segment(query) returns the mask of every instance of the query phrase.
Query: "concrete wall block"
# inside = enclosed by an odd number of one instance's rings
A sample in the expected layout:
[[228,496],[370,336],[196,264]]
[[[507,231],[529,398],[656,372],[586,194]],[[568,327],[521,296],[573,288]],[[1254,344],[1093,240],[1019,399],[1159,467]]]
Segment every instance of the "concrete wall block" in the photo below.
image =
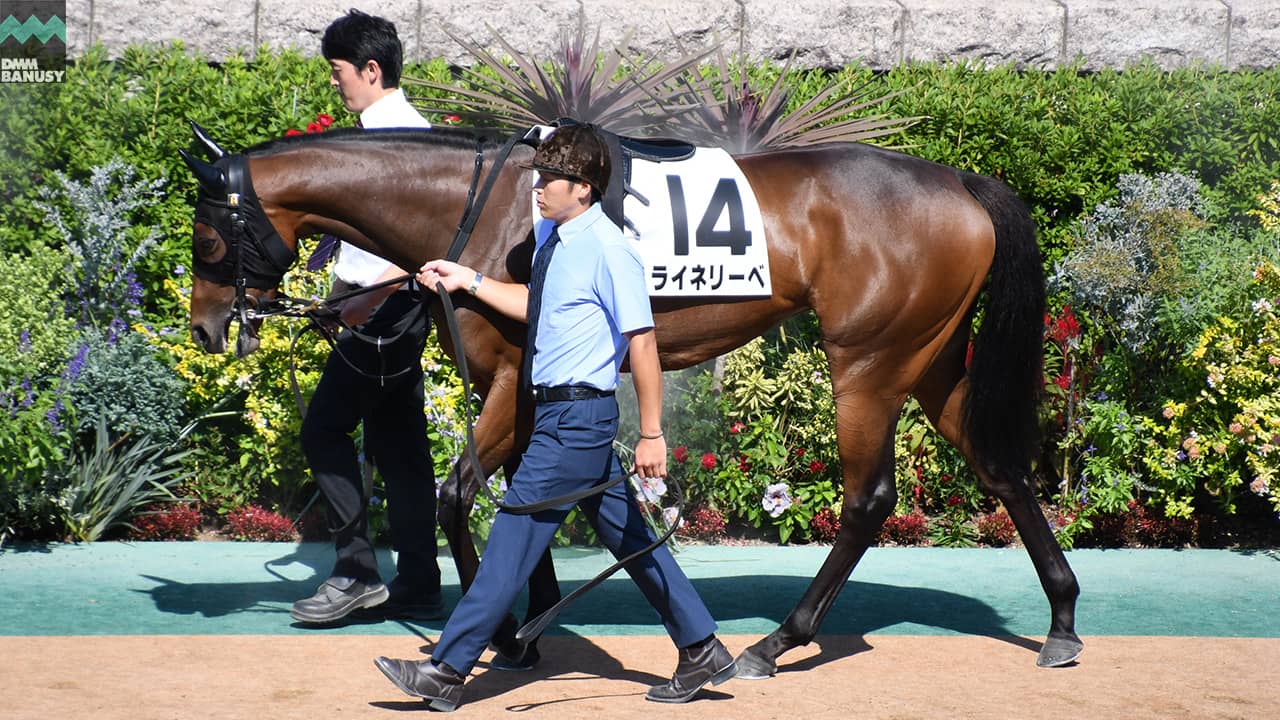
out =
[[528,57],[546,58],[557,52],[564,34],[575,32],[580,21],[584,24],[589,41],[599,34],[601,48],[609,49],[626,42],[629,52],[640,58],[655,56],[662,58],[679,57],[681,45],[690,50],[700,47],[712,37],[734,35],[736,4],[730,1],[706,3],[640,2],[633,0],[598,0],[588,4],[570,0],[554,0],[521,6],[516,10],[503,0],[483,0],[479,2],[447,0],[423,4],[422,58],[441,57],[454,64],[472,64],[473,58],[445,33],[446,29],[471,41],[500,56],[506,54],[494,39],[491,27],[505,40]]
[[1068,11],[1067,61],[1082,56],[1087,68],[1124,67],[1149,58],[1165,69],[1200,63],[1222,63],[1225,59],[1226,22],[1228,7],[1218,0],[1132,0],[1125,2],[1110,0],[1066,0]]
[[774,0],[744,0],[747,29],[747,52],[749,57],[783,62],[795,51],[795,67],[838,67],[858,59],[872,67],[890,67],[902,56],[900,21],[903,7],[893,0],[836,1],[824,0],[789,0],[781,3]]
[[907,15],[905,59],[919,61],[979,61],[990,67],[1011,62],[1020,67],[1049,68],[1058,64],[1062,41],[1064,9],[1052,0],[1005,0],[977,5],[943,0],[901,0]]
[[130,45],[163,45],[180,39],[191,52],[213,59],[223,59],[239,51],[248,54],[252,50],[255,9],[255,0],[222,0],[214,9],[187,10],[168,0],[93,0],[92,36],[95,41],[101,40],[113,56],[118,56]]
[[421,58],[421,20],[426,3],[421,0],[381,0],[375,5],[347,0],[315,0],[302,4],[292,0],[259,0],[259,42],[275,49],[293,48],[306,55],[320,55],[321,38],[329,24],[353,7],[383,17],[394,23],[402,44],[405,61]]
[[68,58],[83,54],[92,42],[90,38],[90,27],[91,5],[90,0],[67,0],[64,22],[67,30],[66,42]]
[[1231,11],[1231,26],[1229,39],[1230,67],[1234,69],[1239,67],[1262,68],[1280,65],[1280,3],[1275,0],[1225,0]]

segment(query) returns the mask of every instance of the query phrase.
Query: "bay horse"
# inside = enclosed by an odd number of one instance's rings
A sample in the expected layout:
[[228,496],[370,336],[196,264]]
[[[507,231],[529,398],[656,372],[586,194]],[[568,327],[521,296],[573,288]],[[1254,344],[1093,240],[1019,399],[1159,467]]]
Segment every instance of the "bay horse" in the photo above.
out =
[[[936,429],[966,457],[986,492],[1002,501],[1027,548],[1050,607],[1050,627],[1036,664],[1050,668],[1074,663],[1083,646],[1074,628],[1078,582],[1038,505],[1028,479],[1035,450],[1045,288],[1034,223],[1014,191],[997,180],[870,145],[834,143],[741,155],[736,159],[757,195],[767,234],[773,293],[768,298],[729,302],[656,297],[652,301],[663,369],[685,368],[733,350],[799,312],[815,311],[832,382],[843,485],[840,531],[825,561],[784,623],[739,655],[740,676],[762,678],[776,674],[778,656],[815,638],[824,617],[896,504],[894,429],[907,396],[913,396]],[[208,163],[183,154],[202,186],[193,224],[193,250],[196,266],[227,268],[231,229],[213,218],[235,175],[249,192],[243,247],[267,279],[241,293],[251,304],[269,296],[290,262],[302,237],[331,232],[412,272],[428,259],[445,256],[465,207],[481,150],[491,164],[497,141],[480,131],[435,129],[426,131],[339,131],[275,140]],[[485,476],[516,461],[529,432],[530,401],[517,391],[525,329],[460,292],[455,299],[461,339],[446,333],[439,302],[432,305],[443,348],[454,358],[461,346],[483,406],[474,428],[477,453]],[[460,261],[500,280],[527,282],[531,252],[531,172],[503,164]],[[226,277],[196,273],[191,294],[192,337],[209,352],[223,352],[238,293]],[[453,491],[459,464],[443,487],[439,514],[465,589],[479,562],[465,521],[482,478],[466,476]],[[532,148],[516,144],[510,160],[528,161]],[[531,605],[559,589],[535,589],[531,578]],[[216,157],[223,151],[197,129],[197,136]],[[276,252],[262,250],[269,234]]]

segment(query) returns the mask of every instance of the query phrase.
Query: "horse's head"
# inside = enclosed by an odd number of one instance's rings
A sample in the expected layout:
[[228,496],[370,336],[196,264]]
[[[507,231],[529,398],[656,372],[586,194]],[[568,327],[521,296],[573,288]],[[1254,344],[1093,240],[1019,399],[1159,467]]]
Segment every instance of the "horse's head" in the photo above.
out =
[[225,352],[231,320],[239,319],[241,323],[236,350],[237,358],[257,350],[260,319],[251,317],[252,311],[263,298],[273,297],[282,278],[297,257],[296,238],[284,239],[270,221],[252,186],[247,156],[226,153],[197,126],[193,125],[196,136],[214,161],[201,160],[182,150],[181,155],[198,180],[199,188],[193,219],[193,281],[191,299],[191,330],[193,339],[209,353]]

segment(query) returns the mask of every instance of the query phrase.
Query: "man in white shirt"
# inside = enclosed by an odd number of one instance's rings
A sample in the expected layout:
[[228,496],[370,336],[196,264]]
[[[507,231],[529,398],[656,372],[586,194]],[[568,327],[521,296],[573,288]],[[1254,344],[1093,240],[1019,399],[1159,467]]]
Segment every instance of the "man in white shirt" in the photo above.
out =
[[[345,331],[336,340],[339,349],[329,357],[302,426],[301,443],[315,479],[327,501],[337,555],[334,570],[313,596],[294,603],[290,615],[301,624],[329,625],[364,607],[384,617],[435,618],[443,615],[437,554],[435,482],[424,410],[424,387],[420,361],[428,330],[427,316],[417,292],[404,285],[383,288],[355,296],[341,304],[342,321],[364,335],[386,338],[388,342],[373,345]],[[330,80],[350,112],[358,113],[363,128],[430,128],[430,124],[409,103],[399,85],[403,51],[393,23],[353,9],[326,28],[321,49],[331,68]],[[397,575],[388,585],[382,583],[368,526],[368,501],[352,434],[363,421],[364,452],[375,464],[385,486],[393,548],[397,551]],[[388,261],[345,242],[339,242],[333,293],[374,285],[406,273]]]

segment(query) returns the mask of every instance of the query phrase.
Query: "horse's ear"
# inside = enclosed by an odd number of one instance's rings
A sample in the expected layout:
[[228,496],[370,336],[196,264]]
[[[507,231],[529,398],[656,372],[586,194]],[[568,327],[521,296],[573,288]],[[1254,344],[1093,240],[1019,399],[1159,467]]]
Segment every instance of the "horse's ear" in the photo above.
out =
[[180,155],[192,171],[202,188],[208,193],[215,196],[220,196],[226,194],[226,177],[222,170],[210,163],[196,158],[183,149],[179,149]]
[[203,128],[193,121],[189,121],[195,138],[198,140],[212,160],[216,160],[222,157],[227,153],[215,142]]

